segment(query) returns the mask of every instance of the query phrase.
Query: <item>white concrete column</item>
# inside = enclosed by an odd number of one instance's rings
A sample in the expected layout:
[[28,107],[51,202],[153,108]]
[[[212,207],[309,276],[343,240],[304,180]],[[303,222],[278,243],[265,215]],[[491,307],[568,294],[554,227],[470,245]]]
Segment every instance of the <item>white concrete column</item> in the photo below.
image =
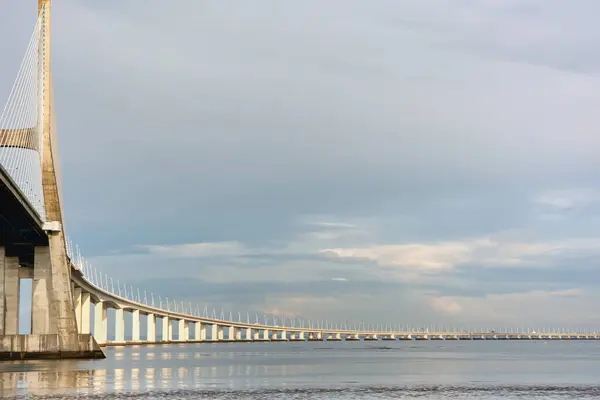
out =
[[74,288],[73,291],[74,303],[75,307],[75,311],[77,326],[77,330],[80,334],[81,333],[82,327],[82,292],[81,288]]
[[18,257],[5,257],[5,289],[4,287],[6,303],[5,316],[5,335],[15,335],[19,334],[19,295],[20,289],[19,266],[19,262]]
[[234,341],[235,339],[235,327],[231,326],[229,326],[228,329],[228,340],[230,341]]
[[199,323],[200,327],[200,340],[202,341],[206,341],[207,339],[207,328],[206,324],[202,323]]
[[252,333],[252,328],[246,328],[245,339],[246,340],[253,340]]
[[5,267],[6,263],[5,254],[5,248],[0,246],[0,336],[5,334],[5,313],[6,309],[5,304],[6,304],[5,297],[6,293],[5,292]]
[[260,340],[260,331],[259,329],[255,329],[254,331],[253,340],[258,341]]
[[115,342],[120,343],[124,343],[125,341],[125,337],[124,314],[124,310],[122,309],[115,309]]
[[94,306],[94,337],[98,343],[106,343],[106,337],[107,325],[106,321],[107,313],[105,308],[103,302],[99,301]]
[[284,329],[281,333],[281,339],[285,341],[289,340],[287,338],[287,331],[285,330]]
[[194,340],[198,341],[200,340],[201,332],[201,323],[197,321],[194,324]]
[[263,334],[263,339],[266,340],[270,340],[269,334],[269,330],[268,329],[264,329]]
[[[187,325],[185,320],[181,318],[178,322],[178,340],[181,341],[187,341],[189,338],[189,333],[187,329]],[[186,335],[187,332],[187,337]]]
[[154,314],[148,314],[147,317],[147,329],[146,340],[149,342],[155,342],[156,340],[156,318]]
[[323,336],[322,338],[322,332],[317,332],[316,338],[319,340],[322,340]]
[[19,257],[6,257],[4,267],[4,293],[6,301],[6,305],[4,325],[4,331],[5,335],[19,335],[19,293],[20,289],[19,268]]
[[218,335],[218,327],[216,324],[212,324],[211,327],[211,340],[213,341],[217,341],[219,340]]
[[57,325],[55,319],[50,317],[50,305],[52,286],[52,271],[50,253],[50,248],[47,246],[36,246],[34,249],[34,277],[32,283],[32,304],[35,305],[32,309],[32,317],[31,330],[33,334],[49,334],[58,332]]
[[217,327],[217,336],[218,340],[223,340],[224,338],[223,326],[219,325]]
[[172,321],[169,321],[168,328],[168,339],[169,341],[173,341],[173,326]]
[[170,334],[170,321],[168,316],[163,316],[162,319],[162,341],[170,341],[169,332]]
[[132,313],[132,341],[137,342],[135,341],[140,341],[140,311],[138,310],[133,310]]
[[298,333],[298,338],[301,340],[305,340],[305,333],[306,332],[302,331]]
[[81,326],[80,333],[85,334],[91,333],[91,323],[90,318],[91,310],[90,293],[83,292],[81,295]]

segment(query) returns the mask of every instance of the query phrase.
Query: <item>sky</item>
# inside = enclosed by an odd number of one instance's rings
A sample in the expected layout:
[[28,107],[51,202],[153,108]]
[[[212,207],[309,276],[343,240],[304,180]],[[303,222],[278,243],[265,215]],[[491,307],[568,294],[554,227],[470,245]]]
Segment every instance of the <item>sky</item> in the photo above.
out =
[[[599,4],[596,0],[437,0],[219,1],[110,0],[98,1],[56,0],[53,5],[53,73],[66,230],[93,265],[114,278],[156,294],[229,312],[272,313],[291,317],[419,326],[434,324],[495,327],[600,327],[596,306],[600,299],[600,180],[598,109],[600,105]],[[0,0],[0,98],[6,98],[34,26],[37,2]]]

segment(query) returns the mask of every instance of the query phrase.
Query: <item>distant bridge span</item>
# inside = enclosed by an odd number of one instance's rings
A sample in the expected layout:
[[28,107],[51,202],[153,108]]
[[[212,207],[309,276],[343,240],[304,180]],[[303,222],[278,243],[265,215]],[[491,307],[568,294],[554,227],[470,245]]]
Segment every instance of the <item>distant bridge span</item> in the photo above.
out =
[[[454,331],[422,332],[399,330],[342,329],[338,327],[316,328],[312,327],[284,326],[218,319],[185,312],[171,310],[169,305],[157,306],[147,299],[137,301],[127,296],[116,294],[112,284],[110,289],[101,288],[86,279],[79,269],[72,274],[78,323],[81,333],[92,333],[101,346],[176,343],[266,342],[297,341],[341,341],[410,340],[600,340],[600,334],[596,333],[515,331],[500,332]],[[115,309],[114,334],[112,341],[108,339],[107,307]],[[131,331],[126,335],[125,327],[124,310],[132,313]],[[141,332],[141,316],[145,316],[146,322],[145,332]],[[94,326],[92,331],[91,324],[91,308],[94,308]],[[159,320],[162,327],[160,338],[156,328]],[[173,325],[179,327],[175,336]]]

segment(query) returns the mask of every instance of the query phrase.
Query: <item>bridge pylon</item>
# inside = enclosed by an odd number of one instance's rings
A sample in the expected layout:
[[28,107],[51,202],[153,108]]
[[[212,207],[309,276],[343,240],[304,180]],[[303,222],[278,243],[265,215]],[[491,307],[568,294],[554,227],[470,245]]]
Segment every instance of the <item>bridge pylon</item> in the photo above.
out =
[[[41,189],[39,198],[43,196],[43,215],[39,215],[40,209],[36,210],[40,218],[42,235],[32,243],[20,243],[21,248],[16,246],[10,235],[4,235],[0,242],[0,359],[31,358],[94,358],[105,357],[92,335],[78,332],[71,280],[71,263],[67,255],[62,208],[57,140],[53,96],[51,62],[51,0],[38,0],[38,24],[32,40],[36,41],[37,58],[30,63],[36,66],[35,73],[31,75],[37,89],[35,105],[35,121],[29,122],[36,126],[0,130],[0,147],[36,151],[39,157]],[[19,280],[22,274],[32,278],[31,334],[18,335],[18,314]],[[28,140],[24,142],[20,136],[20,132],[29,134]],[[24,256],[23,247],[30,247],[30,255]],[[25,269],[30,270],[26,275],[20,271]]]

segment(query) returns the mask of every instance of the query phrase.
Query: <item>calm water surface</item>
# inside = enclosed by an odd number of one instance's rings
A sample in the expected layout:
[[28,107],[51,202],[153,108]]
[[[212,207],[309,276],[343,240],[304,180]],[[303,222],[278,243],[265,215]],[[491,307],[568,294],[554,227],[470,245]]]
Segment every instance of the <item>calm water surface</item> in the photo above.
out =
[[20,398],[159,399],[389,399],[404,398],[437,399],[600,399],[600,342],[578,342],[457,341],[399,342],[301,343],[251,343],[176,345],[106,348],[107,359],[95,361],[53,361],[17,362],[0,364],[0,398]]

